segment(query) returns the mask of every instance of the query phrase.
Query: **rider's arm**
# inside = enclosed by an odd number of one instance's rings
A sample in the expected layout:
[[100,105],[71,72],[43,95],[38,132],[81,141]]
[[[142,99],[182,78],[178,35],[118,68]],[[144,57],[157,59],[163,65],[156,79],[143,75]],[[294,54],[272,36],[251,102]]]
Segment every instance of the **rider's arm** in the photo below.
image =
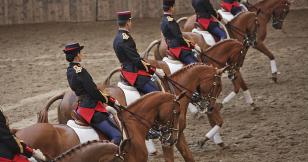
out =
[[191,45],[187,44],[187,43],[183,37],[182,33],[179,26],[174,19],[172,22],[169,22],[169,29],[175,38],[181,42],[181,46],[182,45],[189,47]]
[[83,68],[82,69],[78,74],[77,72],[79,80],[81,81],[84,88],[91,97],[102,102],[107,104],[114,107],[115,99],[108,95],[103,93],[99,90],[98,89],[96,85],[93,81],[89,73]]
[[205,5],[203,5],[209,13],[213,16],[217,18],[218,16],[210,1],[208,0],[204,0],[203,2],[205,2],[203,4]]
[[155,72],[155,68],[148,63],[142,59],[137,51],[137,49],[129,46],[126,42],[124,42],[120,44],[120,50],[124,50],[123,51],[127,56],[130,60],[132,62],[140,68],[143,69],[152,74]]

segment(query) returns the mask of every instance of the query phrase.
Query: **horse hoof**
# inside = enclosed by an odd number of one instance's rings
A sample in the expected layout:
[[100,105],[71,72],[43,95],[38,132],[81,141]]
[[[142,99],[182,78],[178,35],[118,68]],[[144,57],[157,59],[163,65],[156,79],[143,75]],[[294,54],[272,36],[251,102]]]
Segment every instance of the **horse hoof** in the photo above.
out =
[[253,111],[259,111],[260,109],[261,108],[257,106],[253,103],[249,105],[251,106]]
[[278,78],[277,74],[278,76],[277,71],[276,73],[272,73],[272,80],[275,82],[273,83],[277,83]]
[[150,155],[148,156],[155,156],[159,153],[156,151],[148,154]]
[[218,144],[221,148],[221,149],[225,150],[226,149],[230,149],[230,146],[223,144],[225,143],[220,143]]
[[204,138],[206,139],[202,139],[198,141],[198,144],[201,149],[206,143],[207,140],[208,142],[208,138]]

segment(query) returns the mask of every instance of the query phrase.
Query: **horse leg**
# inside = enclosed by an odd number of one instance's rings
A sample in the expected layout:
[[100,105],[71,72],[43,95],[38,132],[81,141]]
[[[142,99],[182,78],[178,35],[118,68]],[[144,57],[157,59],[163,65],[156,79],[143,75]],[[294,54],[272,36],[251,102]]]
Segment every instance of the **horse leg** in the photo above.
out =
[[213,111],[207,114],[209,122],[212,127],[212,128],[206,135],[205,139],[202,141],[200,141],[201,147],[205,144],[206,141],[210,139],[211,140],[216,144],[223,148],[225,148],[226,147],[224,143],[221,138],[219,131],[219,130],[222,126],[223,122],[223,118],[221,117],[219,104],[215,104]]
[[255,48],[266,55],[270,60],[271,69],[272,73],[272,79],[276,84],[277,82],[277,76],[278,72],[276,63],[274,55],[272,54],[264,44],[263,42],[258,42]]
[[162,146],[163,153],[165,161],[168,162],[174,162],[174,151],[173,146],[168,146],[166,147]]
[[250,93],[250,92],[247,85],[246,84],[239,70],[237,73],[238,83],[243,91],[244,96],[246,103],[254,107],[255,107],[255,105]]
[[222,104],[223,105],[229,102],[232,98],[236,96],[236,95],[239,91],[241,87],[240,78],[239,80],[238,74],[241,74],[237,72],[236,74],[237,74],[235,79],[233,80],[232,81],[233,87],[234,85],[234,90],[227,96],[223,99]]
[[181,154],[185,161],[186,162],[193,162],[196,160],[194,160],[191,152],[187,144],[187,141],[186,140],[183,132],[180,132],[179,134],[178,141],[176,145],[177,148]]

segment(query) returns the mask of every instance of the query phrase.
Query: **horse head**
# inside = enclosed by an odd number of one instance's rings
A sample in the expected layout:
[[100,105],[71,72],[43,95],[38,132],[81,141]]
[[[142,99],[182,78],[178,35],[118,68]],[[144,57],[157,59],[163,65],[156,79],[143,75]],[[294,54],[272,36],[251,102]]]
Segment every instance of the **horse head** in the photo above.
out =
[[282,0],[279,2],[278,3],[274,9],[272,13],[272,24],[273,28],[278,29],[282,29],[284,20],[289,12],[290,10],[290,8],[291,2],[287,0]]
[[180,105],[178,101],[183,97],[186,92],[187,91],[184,91],[177,96],[172,95],[173,99],[169,102],[163,103],[159,109],[157,120],[159,123],[155,126],[161,131],[161,135],[160,139],[163,146],[171,146],[177,143],[179,130],[179,125],[180,109]]

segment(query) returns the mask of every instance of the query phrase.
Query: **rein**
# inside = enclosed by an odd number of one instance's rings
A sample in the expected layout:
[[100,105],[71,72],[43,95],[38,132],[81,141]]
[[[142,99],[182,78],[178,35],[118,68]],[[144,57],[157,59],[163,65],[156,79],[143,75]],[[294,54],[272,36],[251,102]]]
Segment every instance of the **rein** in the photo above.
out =
[[[194,102],[191,103],[200,108],[203,106],[199,104],[196,102],[203,101],[207,101],[206,104],[207,107],[205,109],[208,111],[205,112],[210,112],[210,110],[208,110],[209,103],[208,101],[211,99],[217,99],[217,96],[215,97],[212,96],[212,94],[216,85],[217,85],[216,81],[214,81],[212,87],[211,87],[209,92],[206,97],[205,97],[201,95],[197,92],[194,92],[185,87],[177,82],[173,80],[169,77],[165,76],[164,79],[166,79],[168,83],[170,88],[171,89],[173,89],[174,92],[173,92],[175,95],[175,92],[173,88],[170,87],[171,86],[176,88],[181,91],[182,90],[183,90],[190,93],[192,95],[187,95],[189,94],[185,93],[185,96],[189,98]],[[220,76],[215,74],[215,77],[220,77]]]

